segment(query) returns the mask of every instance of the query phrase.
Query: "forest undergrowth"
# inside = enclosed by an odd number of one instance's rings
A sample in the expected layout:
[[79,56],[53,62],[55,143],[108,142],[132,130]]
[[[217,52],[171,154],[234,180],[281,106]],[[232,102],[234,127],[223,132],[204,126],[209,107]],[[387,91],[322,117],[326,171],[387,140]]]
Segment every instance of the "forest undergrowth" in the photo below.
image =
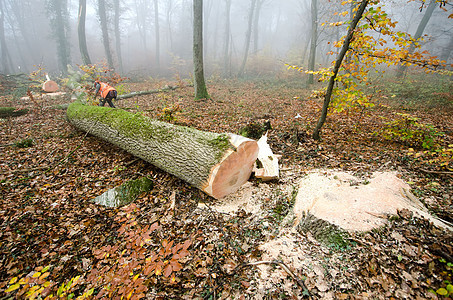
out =
[[[298,241],[310,257],[324,267],[320,275],[308,266],[297,268],[287,265],[278,257],[268,263],[270,268],[281,268],[281,277],[267,290],[259,290],[260,276],[254,263],[261,260],[261,243],[277,238],[284,229],[283,220],[291,207],[291,196],[272,193],[263,200],[263,209],[270,213],[260,218],[242,210],[230,215],[216,211],[211,205],[218,202],[180,180],[110,144],[75,129],[65,120],[65,110],[54,107],[66,100],[33,101],[3,94],[0,105],[29,109],[27,114],[0,120],[0,189],[0,299],[21,298],[98,298],[201,299],[287,298],[291,299],[332,297],[337,299],[394,298],[447,298],[453,296],[453,239],[452,235],[404,211],[389,220],[388,226],[368,233],[352,235],[345,243],[328,245],[318,242],[307,233],[299,233]],[[451,81],[434,91],[414,80],[404,84],[389,81],[382,83],[374,98],[375,107],[330,114],[319,142],[310,138],[323,102],[296,81],[278,80],[231,81],[215,80],[207,82],[211,99],[193,101],[193,87],[185,86],[170,91],[116,101],[118,108],[206,131],[239,133],[246,126],[259,129],[266,122],[270,123],[269,143],[274,153],[282,155],[281,169],[296,168],[301,177],[312,169],[322,168],[343,170],[366,177],[377,171],[395,170],[411,186],[412,191],[435,215],[449,222],[453,222],[453,106]],[[130,206],[115,209],[98,206],[89,200],[125,182],[143,176],[150,178],[154,184],[153,190],[140,196]],[[182,83],[151,80],[122,82],[122,88],[131,91],[149,90]],[[270,190],[277,191],[281,182],[269,182]],[[255,178],[250,178],[254,185],[264,184]],[[321,276],[326,285],[322,287],[318,284]]]

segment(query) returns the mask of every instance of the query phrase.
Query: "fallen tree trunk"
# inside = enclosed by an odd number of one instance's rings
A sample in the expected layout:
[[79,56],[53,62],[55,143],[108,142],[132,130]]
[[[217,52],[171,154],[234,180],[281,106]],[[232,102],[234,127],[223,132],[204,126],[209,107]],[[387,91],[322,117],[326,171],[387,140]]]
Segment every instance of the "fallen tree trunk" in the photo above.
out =
[[14,107],[0,107],[0,118],[17,117],[28,113],[28,109],[22,109],[18,110]]
[[[180,88],[180,86],[166,86],[166,87],[159,89],[143,91],[133,92],[126,94],[120,95],[119,94],[117,98],[118,100],[123,99],[131,98],[136,96],[152,94],[157,93],[174,90],[178,88]],[[187,86],[192,86],[190,85],[189,85]]]
[[217,199],[221,198],[239,189],[249,178],[258,154],[258,146],[256,141],[232,134],[219,134],[171,124],[150,119],[139,114],[134,114],[118,109],[84,105],[76,100],[67,108],[67,117],[70,123],[82,130],[109,142],[150,163],[165,171],[182,179]]

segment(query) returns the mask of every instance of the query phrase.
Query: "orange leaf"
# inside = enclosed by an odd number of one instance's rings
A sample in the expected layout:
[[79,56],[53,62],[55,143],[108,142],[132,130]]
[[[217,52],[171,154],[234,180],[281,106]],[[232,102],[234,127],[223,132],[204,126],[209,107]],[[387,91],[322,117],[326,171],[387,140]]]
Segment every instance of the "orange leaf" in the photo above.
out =
[[172,271],[172,268],[171,264],[169,264],[164,268],[164,272],[163,275],[167,278],[171,275]]

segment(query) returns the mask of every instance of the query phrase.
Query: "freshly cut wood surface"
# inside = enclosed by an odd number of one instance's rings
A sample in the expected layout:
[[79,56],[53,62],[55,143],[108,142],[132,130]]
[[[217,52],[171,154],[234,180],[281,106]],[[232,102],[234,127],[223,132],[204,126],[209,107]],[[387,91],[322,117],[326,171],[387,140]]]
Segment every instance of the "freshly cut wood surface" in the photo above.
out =
[[50,80],[48,80],[44,82],[43,87],[42,86],[43,91],[51,93],[57,92],[59,88],[58,84],[54,81]]

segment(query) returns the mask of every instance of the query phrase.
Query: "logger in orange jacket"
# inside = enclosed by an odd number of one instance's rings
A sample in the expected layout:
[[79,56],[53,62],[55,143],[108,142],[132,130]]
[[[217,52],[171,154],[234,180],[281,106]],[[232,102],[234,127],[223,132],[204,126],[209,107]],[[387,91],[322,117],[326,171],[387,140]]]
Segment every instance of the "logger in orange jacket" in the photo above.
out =
[[103,82],[96,80],[94,84],[95,89],[95,94],[94,98],[95,100],[98,93],[99,91],[100,97],[100,106],[104,106],[106,101],[109,105],[110,107],[115,108],[115,107],[112,101],[112,100],[117,98],[117,93],[116,89]]

